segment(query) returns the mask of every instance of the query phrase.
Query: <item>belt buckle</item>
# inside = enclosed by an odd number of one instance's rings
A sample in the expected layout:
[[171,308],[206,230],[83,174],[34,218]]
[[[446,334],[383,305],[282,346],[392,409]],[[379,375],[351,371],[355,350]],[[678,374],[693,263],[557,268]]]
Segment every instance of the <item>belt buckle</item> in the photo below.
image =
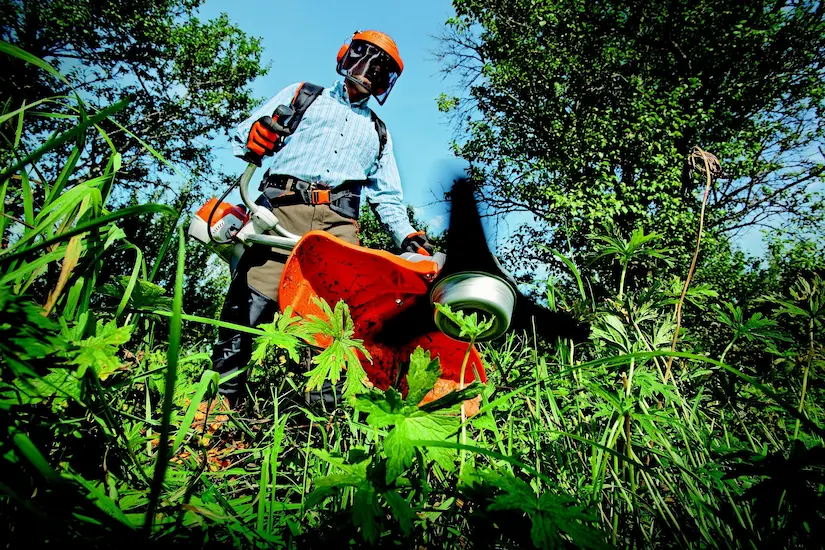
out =
[[330,204],[330,189],[311,189],[310,192],[311,200],[312,204]]

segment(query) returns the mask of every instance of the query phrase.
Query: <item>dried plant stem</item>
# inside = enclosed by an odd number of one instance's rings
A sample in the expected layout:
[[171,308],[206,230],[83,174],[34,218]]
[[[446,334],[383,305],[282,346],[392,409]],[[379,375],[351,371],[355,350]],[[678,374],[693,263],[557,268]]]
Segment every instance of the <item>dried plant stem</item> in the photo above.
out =
[[[717,158],[698,147],[695,147],[691,157],[691,163],[697,157],[701,158],[704,164],[704,170],[706,177],[706,184],[701,205],[699,225],[699,229],[697,237],[697,241],[691,263],[682,291],[680,298],[676,305],[676,327],[671,344],[671,352],[675,352],[678,338],[681,326],[682,307],[695,269],[699,253],[704,223],[704,218],[707,201],[712,180],[712,170],[710,162],[714,162],[713,171],[717,170],[719,165]],[[666,385],[670,376],[674,357],[669,356],[663,381]]]
[[23,225],[29,229],[32,229],[36,228],[34,226],[29,224],[23,220],[15,217],[9,214],[4,212],[0,212],[0,215],[19,224]]

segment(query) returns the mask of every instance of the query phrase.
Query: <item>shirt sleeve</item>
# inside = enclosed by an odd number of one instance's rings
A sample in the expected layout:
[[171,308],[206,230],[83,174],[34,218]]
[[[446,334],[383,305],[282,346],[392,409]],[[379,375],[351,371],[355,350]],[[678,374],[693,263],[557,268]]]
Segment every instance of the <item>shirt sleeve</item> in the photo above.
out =
[[403,194],[391,138],[388,132],[387,139],[381,158],[373,166],[368,176],[368,184],[364,187],[366,199],[374,205],[382,223],[387,227],[396,243],[399,246],[406,237],[415,231],[409,221],[407,210],[403,203]]
[[238,125],[232,137],[232,142],[233,154],[238,157],[243,157],[247,150],[246,145],[247,139],[251,128],[255,121],[264,116],[271,116],[279,105],[289,105],[297,90],[301,83],[295,83],[285,88],[253,112],[251,116]]

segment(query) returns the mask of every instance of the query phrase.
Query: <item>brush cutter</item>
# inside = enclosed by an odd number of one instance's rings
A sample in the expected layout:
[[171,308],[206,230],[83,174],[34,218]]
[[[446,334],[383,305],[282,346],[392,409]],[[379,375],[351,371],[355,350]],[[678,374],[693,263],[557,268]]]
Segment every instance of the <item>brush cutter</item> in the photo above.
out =
[[[587,327],[576,322],[570,315],[545,309],[535,305],[519,292],[512,277],[503,270],[487,246],[471,183],[463,178],[456,182],[451,193],[451,214],[445,255],[428,256],[406,253],[399,256],[350,244],[322,231],[312,231],[301,237],[284,229],[273,212],[249,199],[248,184],[257,166],[250,163],[238,183],[246,210],[226,204],[214,199],[200,210],[190,226],[190,235],[213,248],[232,244],[231,255],[221,254],[234,268],[245,246],[260,244],[290,252],[279,286],[279,305],[282,312],[288,305],[300,316],[324,315],[313,299],[318,296],[331,304],[343,299],[349,306],[356,338],[362,339],[372,358],[372,362],[362,361],[372,383],[381,388],[404,384],[399,365],[407,364],[411,352],[419,346],[440,358],[443,379],[453,386],[441,388],[447,393],[461,380],[460,370],[467,348],[466,338],[449,318],[436,310],[435,304],[442,304],[466,314],[476,313],[493,321],[491,327],[475,341],[491,340],[511,329],[535,331],[545,337],[566,336],[578,341],[587,337]],[[465,370],[465,383],[474,379],[487,380],[481,360],[473,346]],[[330,344],[319,339],[316,343],[322,346]]]

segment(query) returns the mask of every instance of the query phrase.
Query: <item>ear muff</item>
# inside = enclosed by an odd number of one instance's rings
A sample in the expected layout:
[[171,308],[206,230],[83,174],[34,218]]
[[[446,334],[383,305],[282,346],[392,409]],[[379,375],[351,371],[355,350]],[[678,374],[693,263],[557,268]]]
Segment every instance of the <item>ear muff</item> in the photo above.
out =
[[376,46],[383,50],[394,60],[398,67],[399,76],[403,71],[404,65],[394,41],[386,34],[376,31],[364,31],[358,30],[342,45],[337,54],[337,66],[339,67],[353,40],[358,39],[363,40]]
[[348,41],[342,45],[337,54],[337,66],[341,66],[340,65],[350,45],[350,41]]

